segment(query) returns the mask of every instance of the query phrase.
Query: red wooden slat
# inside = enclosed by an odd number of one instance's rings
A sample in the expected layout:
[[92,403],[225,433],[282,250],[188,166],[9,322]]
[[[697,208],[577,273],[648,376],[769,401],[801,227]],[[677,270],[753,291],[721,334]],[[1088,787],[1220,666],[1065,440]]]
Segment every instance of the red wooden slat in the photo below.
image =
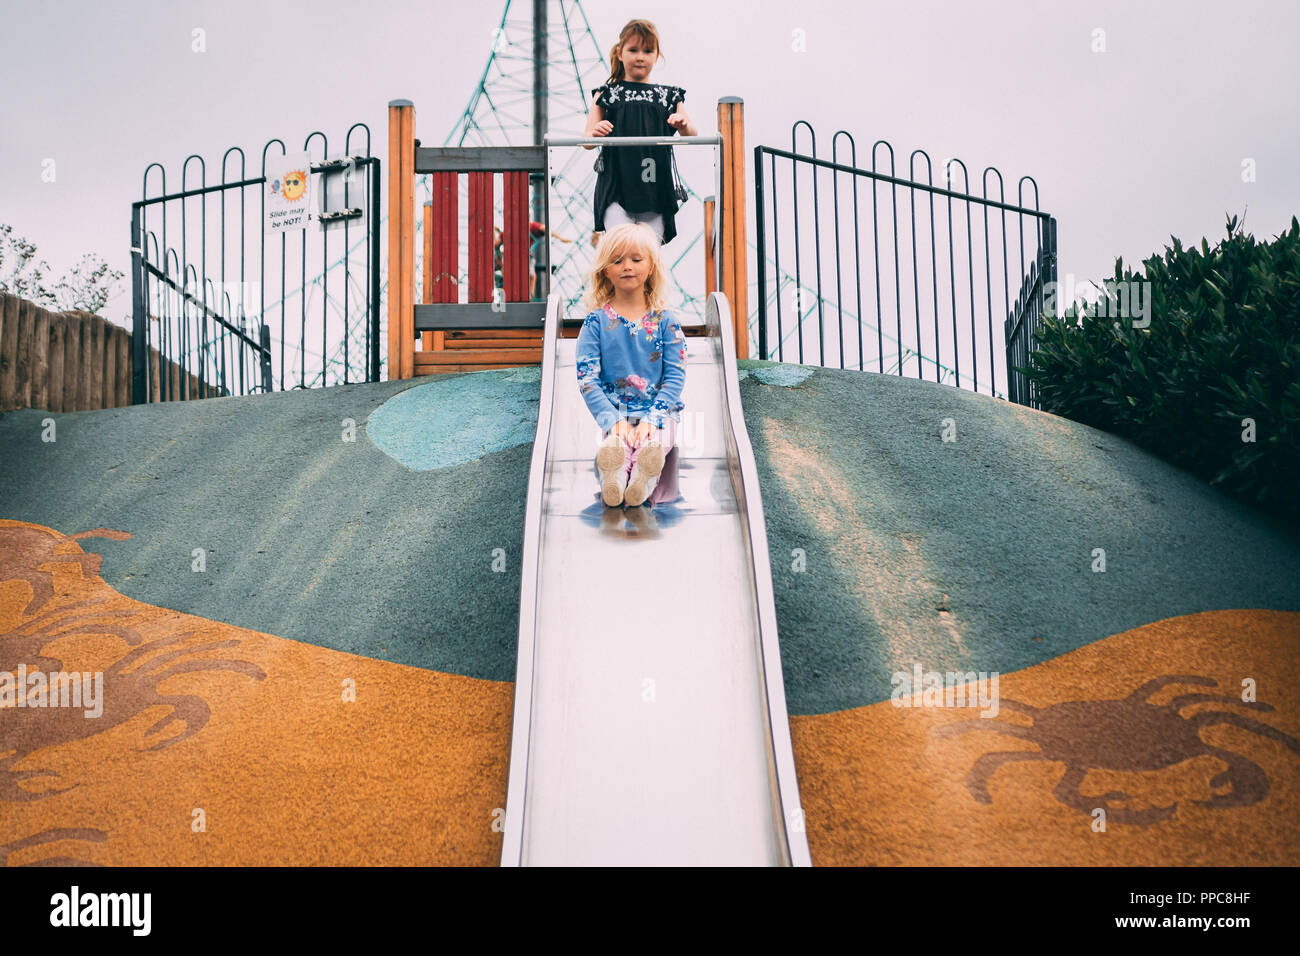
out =
[[448,241],[446,268],[448,274],[455,277],[455,295],[448,301],[455,302],[460,299],[459,278],[461,223],[459,212],[459,202],[460,174],[449,174],[448,193],[455,199],[448,206],[445,212],[446,218],[443,225]]
[[522,171],[504,172],[503,274],[504,300],[513,302],[528,301],[528,280],[529,248],[530,244],[528,202],[528,173]]
[[453,303],[458,301],[457,279],[458,259],[458,174],[454,172],[438,172],[432,174],[433,234],[432,262],[428,265],[433,271],[432,295],[431,301],[437,303]]
[[469,258],[469,302],[491,302],[493,282],[493,191],[495,174],[488,172],[470,172],[469,177],[469,211],[468,234]]

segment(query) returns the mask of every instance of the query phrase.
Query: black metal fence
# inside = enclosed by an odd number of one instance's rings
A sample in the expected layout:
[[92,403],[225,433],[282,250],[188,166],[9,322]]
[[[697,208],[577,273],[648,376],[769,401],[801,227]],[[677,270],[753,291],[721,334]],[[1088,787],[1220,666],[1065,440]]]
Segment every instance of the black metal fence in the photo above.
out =
[[[792,126],[790,151],[759,145],[754,150],[758,265],[758,353],[787,361],[787,340],[796,339],[798,361],[805,364],[805,338],[820,364],[928,378],[1027,404],[1037,404],[1025,376],[1013,367],[1024,367],[1041,317],[1045,283],[1056,281],[1056,222],[1038,208],[1038,186],[1029,175],[1019,179],[1016,205],[1005,202],[1002,174],[990,165],[983,171],[981,196],[971,195],[966,165],[954,157],[943,162],[943,184],[935,184],[930,156],[918,148],[909,158],[907,179],[896,175],[893,147],[882,139],[873,144],[870,169],[858,168],[854,137],[843,129],[833,136],[831,160],[817,157],[815,132],[805,120]],[[1008,214],[1019,233],[1019,261],[1013,286],[1008,249]],[[808,127],[811,154],[797,153],[798,127]],[[982,249],[973,229],[972,206],[981,215]],[[1026,219],[1030,221],[1033,246],[1027,267],[1025,252]],[[904,189],[908,215],[900,226],[899,191]],[[990,231],[990,212],[1000,218],[1001,254],[997,254],[997,220]],[[865,235],[866,189],[870,189],[870,232]],[[1033,185],[1033,209],[1024,205],[1025,184]],[[881,151],[887,151],[888,172],[876,169]],[[1002,332],[994,334],[994,310],[1000,310]],[[936,198],[946,211],[936,226]],[[831,177],[827,197],[818,175]],[[924,207],[921,225],[917,220],[918,193]],[[844,161],[838,154],[841,136],[847,145]],[[918,157],[924,159],[924,181],[918,175]],[[989,194],[990,177],[996,177],[996,196]],[[965,241],[960,238],[963,208]]]
[[[360,122],[349,128],[341,156],[330,158],[327,136],[317,130],[306,138],[302,150],[323,156],[309,161],[310,196],[327,196],[301,230],[267,234],[265,224],[268,190],[267,159],[274,144],[287,157],[284,141],[273,138],[262,150],[260,176],[248,177],[244,150],[234,146],[223,155],[220,184],[208,186],[206,166],[201,156],[191,154],[182,166],[180,191],[168,194],[165,169],[156,162],[145,169],[141,200],[132,203],[133,402],[179,400],[380,380],[380,159],[371,156],[370,129]],[[181,374],[161,375],[147,358],[151,347],[178,367]],[[156,166],[161,173],[160,195],[149,196],[149,172]],[[364,130],[364,151],[353,154],[352,135]],[[178,208],[179,224],[169,238],[169,211]],[[189,186],[191,160],[198,163],[198,186]],[[258,191],[250,204],[248,190]]]

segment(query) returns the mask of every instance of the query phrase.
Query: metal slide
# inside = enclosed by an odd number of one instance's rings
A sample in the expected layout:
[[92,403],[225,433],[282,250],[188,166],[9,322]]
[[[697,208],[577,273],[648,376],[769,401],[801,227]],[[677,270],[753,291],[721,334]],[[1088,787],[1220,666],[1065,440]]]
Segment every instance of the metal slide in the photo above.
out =
[[577,388],[574,339],[559,338],[561,299],[552,294],[546,317],[538,424],[529,479],[523,554],[517,673],[502,865],[811,865],[800,806],[784,695],[765,526],[754,461],[740,403],[732,324],[726,298],[714,292],[707,299],[704,337],[689,337],[683,416],[678,438],[680,501],[656,506],[646,529],[625,528],[621,509],[605,510],[593,464],[600,433]]

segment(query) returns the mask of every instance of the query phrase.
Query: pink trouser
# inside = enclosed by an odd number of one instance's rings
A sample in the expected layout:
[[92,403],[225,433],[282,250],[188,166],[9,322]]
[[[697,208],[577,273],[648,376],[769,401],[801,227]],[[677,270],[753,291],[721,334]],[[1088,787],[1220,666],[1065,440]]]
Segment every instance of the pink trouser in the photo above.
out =
[[[663,469],[646,503],[652,506],[662,500],[673,501],[678,497],[677,476],[677,456],[674,452],[675,445],[676,423],[672,418],[666,418],[663,428],[651,428],[649,437],[646,441],[658,441],[662,446],[666,455]],[[626,453],[625,476],[630,482],[640,448],[634,448],[624,438],[624,448]],[[628,416],[629,424],[636,425],[639,420],[634,416]],[[610,432],[606,431],[603,437],[608,437]],[[599,468],[595,472],[599,479]]]

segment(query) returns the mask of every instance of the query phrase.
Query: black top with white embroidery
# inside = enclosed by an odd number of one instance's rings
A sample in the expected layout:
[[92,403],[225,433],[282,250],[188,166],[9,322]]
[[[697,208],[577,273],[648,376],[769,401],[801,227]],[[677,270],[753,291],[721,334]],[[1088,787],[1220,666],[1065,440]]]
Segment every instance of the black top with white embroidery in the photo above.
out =
[[[663,215],[665,244],[676,236],[674,219],[677,207],[672,170],[671,147],[625,146],[602,148],[603,170],[598,174],[595,191],[595,231],[604,231],[604,213],[610,203],[617,202],[629,213],[654,212]],[[684,100],[685,90],[679,87],[629,81],[617,81],[591,90],[597,105],[602,107],[605,119],[613,125],[612,136],[671,136],[677,132],[666,120]]]

